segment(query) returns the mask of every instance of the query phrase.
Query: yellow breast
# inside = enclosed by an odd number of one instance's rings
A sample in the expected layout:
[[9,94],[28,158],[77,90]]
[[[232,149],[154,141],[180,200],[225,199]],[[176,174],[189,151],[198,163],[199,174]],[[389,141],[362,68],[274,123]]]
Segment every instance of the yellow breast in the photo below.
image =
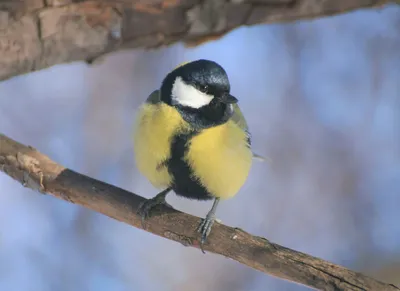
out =
[[134,132],[134,151],[136,164],[140,172],[157,188],[164,188],[168,187],[172,179],[165,166],[160,167],[160,164],[170,157],[170,147],[171,140],[175,132],[182,130],[188,126],[177,111],[173,108],[162,103],[157,104],[145,104],[140,108]]
[[225,124],[204,130],[198,135],[192,138],[186,158],[187,161],[196,176],[205,187],[216,197],[223,199],[232,198],[240,189],[246,180],[251,167],[252,159],[252,153],[246,144],[246,133],[241,129],[232,121],[229,121]]

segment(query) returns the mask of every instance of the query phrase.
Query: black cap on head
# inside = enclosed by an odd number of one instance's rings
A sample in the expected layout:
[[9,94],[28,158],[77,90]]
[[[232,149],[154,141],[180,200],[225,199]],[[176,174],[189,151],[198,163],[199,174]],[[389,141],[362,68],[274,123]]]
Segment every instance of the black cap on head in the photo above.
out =
[[213,61],[202,59],[185,64],[176,69],[177,73],[186,83],[191,85],[195,87],[201,91],[205,90],[209,93],[215,95],[219,95],[223,93],[229,93],[230,89],[230,83],[226,71],[220,65]]
[[229,95],[230,89],[230,83],[226,72],[221,65],[213,61],[202,59],[200,59],[195,61],[186,63],[176,68],[166,76],[161,87],[161,91],[165,98],[169,95],[172,89],[172,86],[178,76],[188,85],[192,86],[200,91],[214,96],[217,98],[223,97],[225,95]]
[[231,104],[239,102],[236,98],[230,94],[230,83],[226,72],[221,65],[213,61],[202,59],[186,63],[177,67],[165,77],[162,83],[161,90],[161,100],[167,104],[176,107],[186,121],[201,127],[208,127],[223,123],[229,119],[233,112],[233,108]]

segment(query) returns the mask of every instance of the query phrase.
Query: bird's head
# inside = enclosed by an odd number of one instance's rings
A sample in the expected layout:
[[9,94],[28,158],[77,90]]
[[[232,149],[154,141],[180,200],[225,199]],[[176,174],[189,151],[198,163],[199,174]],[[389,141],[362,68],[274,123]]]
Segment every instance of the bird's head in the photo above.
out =
[[176,68],[164,78],[161,88],[161,100],[167,104],[175,107],[181,112],[185,119],[190,118],[191,122],[195,118],[204,119],[205,123],[215,124],[222,123],[228,119],[232,114],[232,104],[238,102],[236,98],[230,94],[230,83],[227,74],[223,68],[215,62],[208,60],[202,59],[186,63]]

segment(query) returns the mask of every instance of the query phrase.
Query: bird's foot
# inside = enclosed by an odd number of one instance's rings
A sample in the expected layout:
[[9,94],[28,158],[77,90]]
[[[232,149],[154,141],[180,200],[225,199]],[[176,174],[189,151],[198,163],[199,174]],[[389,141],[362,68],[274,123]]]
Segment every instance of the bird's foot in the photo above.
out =
[[141,216],[141,220],[143,229],[145,229],[145,220],[150,217],[151,211],[156,207],[160,205],[164,205],[172,208],[172,206],[167,203],[166,200],[166,194],[170,191],[166,192],[164,191],[152,198],[145,201],[140,204],[137,213]]
[[204,220],[203,218],[197,229],[197,231],[201,234],[200,247],[201,251],[204,253],[205,253],[203,248],[205,241],[206,243],[207,238],[211,231],[213,225],[216,219],[215,214],[213,213],[209,213]]

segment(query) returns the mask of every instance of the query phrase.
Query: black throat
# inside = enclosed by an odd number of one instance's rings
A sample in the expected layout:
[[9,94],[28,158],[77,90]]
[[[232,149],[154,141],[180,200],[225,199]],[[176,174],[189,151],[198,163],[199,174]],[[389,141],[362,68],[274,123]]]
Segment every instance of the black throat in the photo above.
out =
[[219,102],[213,103],[214,99],[210,104],[202,107],[198,109],[194,109],[189,107],[179,105],[175,105],[175,106],[185,121],[192,125],[194,129],[199,130],[204,129],[222,124],[228,121],[233,114],[233,110],[232,106]]

